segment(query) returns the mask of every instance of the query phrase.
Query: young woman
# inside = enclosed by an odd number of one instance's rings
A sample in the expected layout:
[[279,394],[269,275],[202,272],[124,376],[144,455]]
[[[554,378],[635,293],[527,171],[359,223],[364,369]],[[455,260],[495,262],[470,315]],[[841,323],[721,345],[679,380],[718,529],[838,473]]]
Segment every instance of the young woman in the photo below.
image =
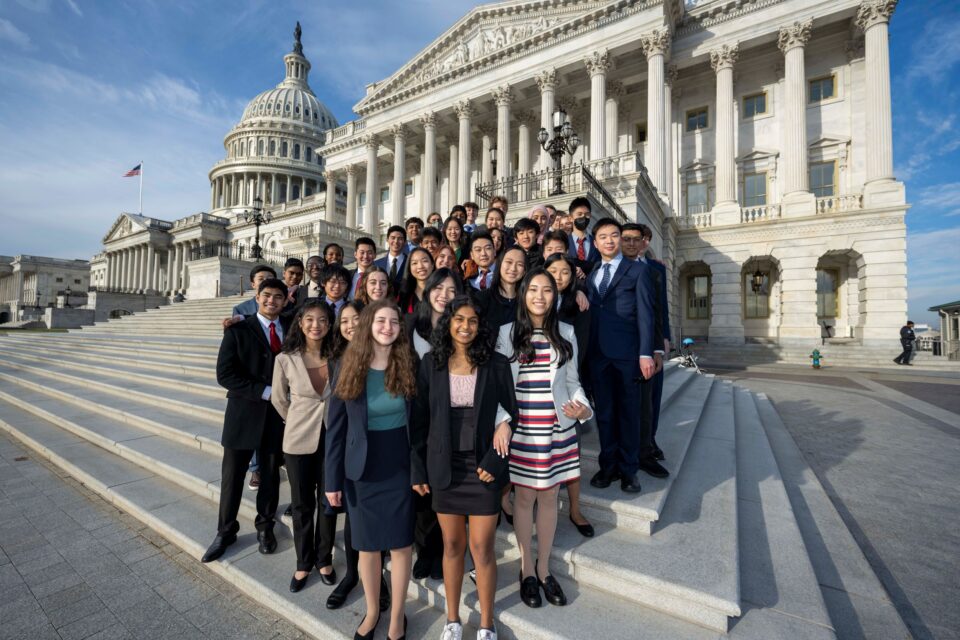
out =
[[[305,586],[310,573],[315,565],[325,585],[334,585],[336,580],[332,557],[337,515],[326,515],[323,504],[318,507],[318,499],[323,500],[324,416],[326,402],[330,395],[328,359],[332,351],[334,315],[331,308],[317,297],[307,300],[298,310],[284,343],[282,352],[276,358],[273,376],[271,402],[284,420],[283,450],[291,491],[294,542],[297,558],[297,567],[290,584],[290,592],[298,592]],[[313,522],[316,511],[316,528]]]
[[459,264],[463,256],[464,235],[462,222],[454,216],[450,216],[444,223],[441,231],[443,236],[443,244],[452,248],[455,252],[455,264]]
[[514,246],[507,249],[499,256],[493,276],[490,288],[477,294],[477,298],[483,311],[483,319],[489,323],[493,331],[497,332],[502,325],[512,322],[515,316],[516,296],[517,286],[524,277],[526,254],[520,247]]
[[[497,350],[509,358],[516,390],[518,413],[515,432],[510,449],[510,477],[515,489],[514,526],[521,553],[521,600],[530,607],[539,607],[542,603],[540,589],[551,604],[562,606],[567,602],[559,583],[549,574],[549,560],[557,523],[559,485],[580,477],[578,440],[574,425],[593,416],[588,401],[581,387],[577,370],[577,347],[572,327],[558,322],[556,308],[557,286],[551,275],[541,268],[527,273],[519,288],[516,321],[500,328]],[[535,506],[536,510],[537,554],[533,555],[532,544]]]
[[399,308],[391,300],[379,300],[365,307],[354,335],[331,382],[334,388],[329,404],[325,477],[328,502],[335,507],[344,504],[352,523],[353,546],[360,552],[360,572],[366,603],[366,615],[354,636],[363,640],[372,638],[380,617],[377,587],[382,570],[381,552],[388,549],[391,555],[392,605],[387,638],[398,640],[405,635],[404,603],[410,578],[414,522],[410,442],[410,411],[416,388],[416,361],[402,328]]
[[548,222],[549,216],[548,209],[543,205],[538,204],[532,208],[527,217],[531,219],[537,223],[539,227],[539,231],[537,235],[537,242],[538,244],[542,242],[543,235],[549,228]]
[[464,293],[464,288],[460,279],[450,269],[437,269],[428,279],[425,286],[423,300],[417,308],[415,315],[407,317],[407,329],[410,336],[410,340],[419,358],[423,358],[431,348],[431,335],[450,300]]
[[402,311],[408,315],[414,313],[417,305],[423,298],[426,281],[435,269],[433,257],[427,250],[421,247],[414,247],[407,256],[404,279],[399,294],[399,305]]
[[393,299],[394,295],[387,271],[381,267],[375,265],[370,267],[362,274],[359,285],[359,291],[356,299],[365,305],[371,304],[373,302],[384,299]]
[[[362,303],[351,301],[342,306],[336,322],[331,353],[328,366],[330,374],[328,380],[332,378],[347,347],[355,334],[363,307]],[[345,603],[347,598],[359,581],[359,554],[352,544],[352,530],[349,516],[345,516],[343,536],[346,561],[346,573],[340,582],[327,599],[326,604],[327,609],[338,609]],[[390,607],[390,594],[384,578],[381,574],[379,608],[382,612]],[[332,389],[332,385],[327,385]]]
[[469,297],[462,294],[448,304],[432,335],[433,350],[421,361],[414,410],[413,447],[417,462],[414,466],[414,490],[422,496],[431,494],[443,536],[443,570],[447,617],[443,638],[461,638],[460,598],[464,572],[464,556],[468,543],[467,526],[469,522],[469,546],[475,567],[481,616],[477,640],[496,640],[493,608],[496,585],[496,561],[494,547],[500,492],[508,477],[507,456],[511,434],[509,419],[517,413],[510,367],[504,356],[494,352],[489,326],[480,320],[480,307]]
[[497,228],[489,229],[488,230],[493,241],[496,254],[498,256],[502,253],[504,246],[504,233],[502,229]]
[[439,230],[441,229],[443,221],[441,214],[436,212],[434,212],[428,215],[427,222],[427,226],[433,227]]
[[439,248],[435,263],[436,269],[446,268],[460,275],[460,269],[457,254],[449,245],[444,245]]

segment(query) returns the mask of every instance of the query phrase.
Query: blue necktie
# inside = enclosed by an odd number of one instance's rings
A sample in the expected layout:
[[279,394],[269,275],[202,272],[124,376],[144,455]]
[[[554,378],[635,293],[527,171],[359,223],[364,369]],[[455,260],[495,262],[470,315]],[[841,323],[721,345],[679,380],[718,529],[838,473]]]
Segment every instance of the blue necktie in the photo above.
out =
[[610,263],[605,263],[603,266],[603,274],[600,282],[598,288],[599,293],[601,297],[605,297],[610,280]]

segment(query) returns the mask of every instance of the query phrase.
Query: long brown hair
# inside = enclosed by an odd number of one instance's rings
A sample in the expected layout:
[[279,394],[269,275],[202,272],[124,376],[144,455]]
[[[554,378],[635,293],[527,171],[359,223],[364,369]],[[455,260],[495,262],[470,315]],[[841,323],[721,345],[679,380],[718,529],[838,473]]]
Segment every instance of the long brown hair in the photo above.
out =
[[382,309],[389,309],[397,313],[398,318],[401,322],[397,339],[391,346],[385,377],[385,389],[394,396],[413,397],[416,391],[416,369],[413,349],[409,346],[409,339],[402,325],[402,315],[395,301],[388,299],[383,299],[366,306],[361,313],[356,332],[343,355],[339,369],[340,375],[337,382],[335,392],[338,397],[344,400],[358,399],[365,389],[367,376],[374,353],[374,343],[372,328],[375,314]]
[[392,299],[396,296],[393,288],[393,284],[386,269],[374,265],[364,271],[359,282],[359,289],[355,299],[366,305],[371,304],[367,290],[367,281],[369,276],[373,273],[383,273],[387,281],[387,290],[385,296],[386,299]]

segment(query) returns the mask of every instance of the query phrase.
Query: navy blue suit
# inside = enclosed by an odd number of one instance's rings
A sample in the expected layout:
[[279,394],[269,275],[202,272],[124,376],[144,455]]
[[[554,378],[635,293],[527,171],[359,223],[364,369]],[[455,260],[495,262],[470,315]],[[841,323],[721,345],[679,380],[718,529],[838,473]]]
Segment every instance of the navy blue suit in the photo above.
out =
[[[586,237],[590,244],[589,250],[586,253],[585,261],[594,264],[598,263],[602,260],[599,252],[595,245],[593,237],[591,235],[587,235]],[[573,259],[577,259],[577,249],[576,236],[571,233],[568,240],[568,255]],[[590,271],[587,269],[583,269],[586,274]]]
[[[390,283],[394,291],[398,290],[403,280],[404,269],[406,266],[407,254],[401,254],[402,255],[400,262],[397,266],[397,274],[395,279]],[[390,258],[389,254],[381,258],[375,260],[374,265],[379,267],[388,273],[388,277],[389,279],[390,263]]]
[[[651,268],[651,273],[658,275],[656,279],[658,301],[658,309],[660,313],[662,338],[671,342],[669,314],[667,292],[667,274],[665,265],[659,261],[648,259],[647,265]],[[655,437],[657,432],[660,413],[664,374],[663,368],[655,376],[653,382],[653,403],[652,436]],[[662,341],[654,349],[661,349]],[[664,358],[670,355],[665,353]]]
[[651,453],[650,416],[644,416],[641,410],[643,392],[652,386],[641,383],[640,356],[653,356],[656,335],[654,311],[656,292],[646,264],[622,259],[611,279],[604,296],[601,296],[593,277],[587,279],[587,289],[591,315],[588,363],[593,390],[601,449],[599,460],[601,470],[618,472],[630,476],[638,471],[640,458]]

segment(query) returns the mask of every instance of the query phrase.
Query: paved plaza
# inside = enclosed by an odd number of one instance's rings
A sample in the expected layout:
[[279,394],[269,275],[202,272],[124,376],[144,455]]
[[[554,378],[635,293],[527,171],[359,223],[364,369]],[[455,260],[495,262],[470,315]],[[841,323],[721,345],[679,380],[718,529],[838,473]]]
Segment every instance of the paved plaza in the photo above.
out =
[[[815,371],[808,367],[773,365],[733,371],[716,368],[715,372],[772,399],[787,427],[890,596],[915,638],[960,639],[960,574],[957,550],[960,546],[960,505],[957,500],[960,474],[960,375],[911,369],[886,371],[832,368]],[[859,637],[858,629],[837,630],[840,636]]]
[[0,433],[0,594],[0,638],[7,640],[160,638],[256,638],[269,639],[304,638],[301,632],[264,607],[258,605],[181,550],[5,435]]

